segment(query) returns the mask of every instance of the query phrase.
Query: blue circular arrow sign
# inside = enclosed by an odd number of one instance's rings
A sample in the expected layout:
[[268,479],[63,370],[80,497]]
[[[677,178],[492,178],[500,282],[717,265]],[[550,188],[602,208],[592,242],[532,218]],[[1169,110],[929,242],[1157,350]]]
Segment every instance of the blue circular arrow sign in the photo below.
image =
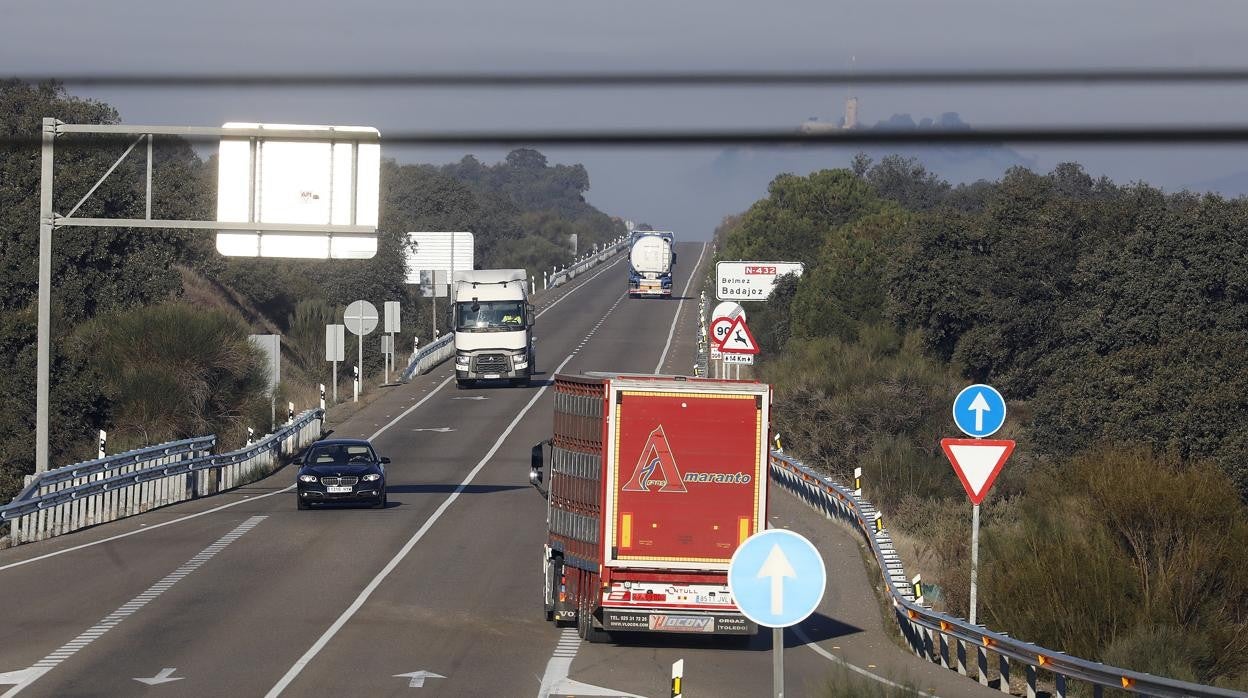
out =
[[1000,429],[1006,418],[1006,405],[1001,393],[991,386],[984,384],[974,384],[963,389],[956,397],[953,404],[953,416],[959,429],[967,435],[974,438],[983,438],[991,435]]
[[767,529],[746,539],[735,552],[729,565],[728,578],[729,590],[742,613],[750,620],[762,626],[777,628],[795,625],[813,613],[823,596],[826,584],[826,569],[817,549],[801,535],[785,529]]

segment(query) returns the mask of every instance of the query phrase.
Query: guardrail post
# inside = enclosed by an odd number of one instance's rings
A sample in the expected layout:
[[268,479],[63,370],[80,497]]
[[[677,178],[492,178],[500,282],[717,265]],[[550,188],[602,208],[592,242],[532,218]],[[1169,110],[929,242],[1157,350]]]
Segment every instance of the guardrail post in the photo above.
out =
[[949,645],[948,636],[944,633],[940,631],[939,636],[940,666],[947,669],[951,668],[949,653]]
[[1067,698],[1068,692],[1067,694],[1066,677],[1061,674],[1055,674],[1055,692],[1056,698]]
[[1037,671],[1035,666],[1029,663],[1026,666],[1026,694],[1027,698],[1036,698],[1037,692]]
[[988,655],[987,648],[983,646],[977,646],[977,658],[978,680],[981,685],[987,686],[989,682],[988,675]]
[[956,637],[957,672],[963,676],[968,676],[966,657],[966,645],[965,641]]
[[[999,690],[1003,693],[1010,694],[1010,662],[1008,657],[1003,654],[998,654],[999,664],[999,671],[1000,677]],[[1099,698],[1099,686],[1097,695]]]

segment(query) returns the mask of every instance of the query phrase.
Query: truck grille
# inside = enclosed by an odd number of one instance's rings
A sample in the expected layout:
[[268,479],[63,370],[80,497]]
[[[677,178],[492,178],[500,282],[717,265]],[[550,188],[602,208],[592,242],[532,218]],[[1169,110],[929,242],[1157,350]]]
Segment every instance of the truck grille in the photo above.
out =
[[356,477],[322,477],[321,480],[322,485],[329,486],[353,486],[357,484],[360,478]]
[[506,356],[501,354],[483,354],[475,357],[475,369],[477,373],[506,373],[509,369],[509,364]]

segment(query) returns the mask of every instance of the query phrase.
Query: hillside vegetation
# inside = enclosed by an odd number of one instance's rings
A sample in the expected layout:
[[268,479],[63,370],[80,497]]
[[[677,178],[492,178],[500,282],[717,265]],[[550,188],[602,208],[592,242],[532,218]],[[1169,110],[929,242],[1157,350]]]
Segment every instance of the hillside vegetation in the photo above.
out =
[[917,567],[947,610],[966,615],[969,592],[969,505],[937,442],[958,434],[949,410],[958,388],[975,381],[1000,387],[1011,406],[1003,435],[1019,445],[985,504],[979,617],[994,629],[1072,654],[1181,678],[1248,688],[1248,404],[1243,401],[1248,327],[1248,201],[1184,193],[1166,194],[1143,183],[1120,186],[1065,163],[1046,176],[1015,167],[999,181],[951,187],[911,160],[891,157],[874,164],[860,157],[852,169],[778,176],[763,199],[716,232],[721,259],[773,259],[805,262],[804,276],[782,280],[773,296],[750,313],[766,358],[759,370],[777,389],[776,425],[789,452],[842,479],[864,468],[866,496],[882,507],[893,530],[917,541]]
[[[184,230],[60,229],[53,244],[51,431],[52,467],[94,457],[97,429],[109,430],[109,452],[195,435],[217,433],[220,448],[237,448],[250,425],[260,434],[269,429],[270,409],[262,360],[247,341],[248,333],[281,333],[284,361],[275,402],[303,409],[316,405],[316,383],[330,383],[330,364],[324,360],[324,325],[340,321],[346,305],[355,300],[402,301],[403,332],[395,339],[400,367],[418,336],[422,345],[432,339],[432,303],[406,284],[405,251],[408,231],[470,231],[475,234],[478,268],[525,267],[540,280],[542,271],[572,262],[571,234],[582,252],[624,233],[623,225],[584,202],[589,176],[581,165],[552,165],[538,151],[518,148],[497,164],[484,164],[470,156],[446,167],[382,161],[379,252],[370,260],[286,260],[219,257],[211,233]],[[44,116],[82,124],[118,124],[122,117],[109,105],[72,96],[59,86],[0,81],[0,134],[25,138],[0,144],[0,391],[9,402],[0,415],[0,501],[8,501],[34,467],[39,147],[33,144]],[[156,138],[154,146],[153,218],[215,218],[216,161],[203,159],[181,138]],[[56,139],[56,212],[67,213],[130,144],[126,139],[99,139],[91,143],[70,135]],[[132,154],[104,183],[76,214],[97,217],[143,217],[143,158]],[[364,373],[374,385],[382,373],[378,332],[365,338]],[[351,397],[350,366],[358,361],[355,342],[349,341],[338,394]],[[441,299],[437,327],[446,330],[448,303]]]

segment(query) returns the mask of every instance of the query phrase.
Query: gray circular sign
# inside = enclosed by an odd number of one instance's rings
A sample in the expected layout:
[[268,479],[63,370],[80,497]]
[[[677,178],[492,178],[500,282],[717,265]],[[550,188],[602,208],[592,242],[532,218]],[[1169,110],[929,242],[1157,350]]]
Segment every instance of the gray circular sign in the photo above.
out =
[[378,323],[378,312],[374,305],[364,300],[357,300],[349,305],[344,314],[344,324],[349,331],[357,335],[368,335],[375,329]]

